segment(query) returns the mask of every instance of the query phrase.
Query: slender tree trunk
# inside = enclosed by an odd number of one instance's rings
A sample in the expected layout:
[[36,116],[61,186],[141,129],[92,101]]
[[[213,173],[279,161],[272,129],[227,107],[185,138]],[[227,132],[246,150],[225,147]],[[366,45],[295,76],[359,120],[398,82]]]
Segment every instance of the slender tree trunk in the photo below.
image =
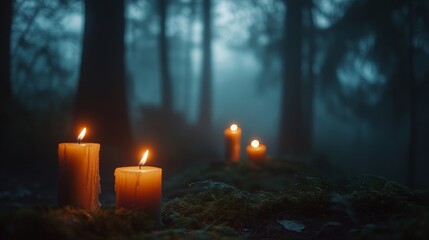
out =
[[167,12],[168,0],[159,0],[158,7],[159,7],[160,23],[159,45],[160,55],[161,84],[162,105],[163,109],[168,110],[166,111],[171,111],[172,107],[172,89],[170,70],[169,66],[168,47],[168,41],[166,35],[166,24]]
[[304,110],[303,121],[303,145],[306,151],[311,152],[313,143],[313,137],[314,107],[314,90],[315,86],[313,70],[315,48],[314,44],[314,26],[312,14],[312,1],[306,1],[305,11],[307,12],[307,20],[308,24],[306,34],[308,49],[307,62],[308,68],[308,72],[305,86],[303,95],[304,97],[304,105],[303,112]]
[[211,130],[211,122],[212,100],[212,77],[211,60],[212,56],[211,47],[211,0],[203,0],[203,24],[204,28],[203,33],[203,54],[202,73],[202,77],[200,97],[199,121],[199,125],[205,129]]
[[11,35],[12,13],[12,0],[2,0],[0,6],[0,54],[0,64],[1,62],[0,71],[0,101],[1,107],[0,111],[3,111],[5,106],[10,102],[12,98],[11,75],[11,63],[10,59],[11,41]]
[[195,15],[195,0],[191,0],[189,4],[190,10],[190,15],[188,21],[188,40],[186,44],[185,50],[186,62],[185,86],[184,91],[184,107],[185,111],[188,111],[188,115],[191,111],[191,89],[193,76],[192,67],[192,59],[193,35],[194,31],[193,30],[193,26]]
[[413,16],[414,11],[413,0],[408,0],[409,6],[409,51],[408,49],[409,57],[409,64],[408,68],[409,72],[409,77],[408,81],[409,85],[409,122],[409,134],[408,157],[408,162],[407,183],[409,187],[415,187],[415,179],[416,157],[416,148],[417,132],[416,125],[417,120],[416,99],[416,94],[414,72],[413,45],[414,25]]
[[285,19],[284,32],[284,38],[285,46],[283,50],[283,64],[284,74],[282,98],[281,112],[280,116],[279,147],[279,153],[283,155],[286,154],[301,154],[306,151],[303,140],[303,117],[302,84],[302,74],[301,70],[302,60],[302,17],[303,3],[299,0],[285,0],[287,7],[287,11]]
[[1,134],[0,139],[0,151],[4,160],[0,160],[1,169],[6,169],[6,166],[10,166],[15,161],[10,161],[13,154],[10,145],[10,141],[11,127],[16,126],[9,124],[13,122],[10,113],[13,94],[12,95],[11,72],[11,61],[10,57],[11,45],[11,35],[12,13],[12,0],[3,0],[0,4],[0,76],[0,119],[2,120],[2,124],[0,124],[0,130]]
[[124,28],[125,24],[124,13],[124,0],[85,0],[85,21],[80,78],[75,101],[74,118],[74,127],[77,131],[84,126],[88,127],[87,141],[95,141],[101,143],[100,162],[101,173],[104,173],[108,181],[113,181],[113,170],[116,166],[138,162],[135,156],[130,156],[133,152],[132,140],[127,105],[124,54]]

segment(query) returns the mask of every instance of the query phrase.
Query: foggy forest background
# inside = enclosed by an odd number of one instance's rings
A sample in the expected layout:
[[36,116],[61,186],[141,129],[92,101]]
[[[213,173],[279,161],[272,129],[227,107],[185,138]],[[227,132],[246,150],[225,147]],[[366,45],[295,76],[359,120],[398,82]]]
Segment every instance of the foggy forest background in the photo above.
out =
[[74,0],[1,0],[1,45],[1,171],[7,185],[25,180],[50,182],[56,179],[57,143],[74,141],[81,126],[87,126],[89,133],[85,140],[101,143],[101,181],[112,181],[114,167],[137,164],[142,146],[150,146],[155,154],[148,165],[163,166],[166,176],[205,162],[223,160],[223,130],[234,121],[243,128],[242,146],[247,145],[252,137],[258,137],[268,146],[268,155],[278,158],[297,156],[335,174],[354,176],[365,173],[378,175],[417,187],[427,187],[429,182],[429,110],[429,2],[422,0],[224,0]]

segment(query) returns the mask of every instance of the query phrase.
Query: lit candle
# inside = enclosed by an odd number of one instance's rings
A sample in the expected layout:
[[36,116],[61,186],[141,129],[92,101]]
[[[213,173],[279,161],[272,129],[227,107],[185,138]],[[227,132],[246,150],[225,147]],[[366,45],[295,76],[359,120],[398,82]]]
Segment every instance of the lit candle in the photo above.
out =
[[58,201],[59,206],[64,206],[68,205],[89,210],[98,210],[100,205],[99,201],[100,187],[99,162],[99,158],[100,144],[96,143],[81,143],[82,140],[86,132],[86,128],[84,128],[78,137],[78,143],[60,143],[58,148],[59,166]]
[[115,174],[116,208],[139,209],[144,210],[150,218],[160,221],[161,217],[161,201],[162,195],[161,191],[162,183],[162,169],[160,168],[148,166],[143,166],[148,158],[149,151],[146,150],[138,166],[122,167],[115,169]]
[[248,145],[246,149],[248,158],[251,162],[258,163],[262,162],[265,160],[266,146],[262,144],[257,140],[253,140],[250,145]]
[[228,160],[232,162],[238,162],[240,159],[240,150],[241,132],[241,128],[239,128],[237,124],[232,124],[229,128],[225,129],[224,133],[225,139],[225,156],[226,160]]

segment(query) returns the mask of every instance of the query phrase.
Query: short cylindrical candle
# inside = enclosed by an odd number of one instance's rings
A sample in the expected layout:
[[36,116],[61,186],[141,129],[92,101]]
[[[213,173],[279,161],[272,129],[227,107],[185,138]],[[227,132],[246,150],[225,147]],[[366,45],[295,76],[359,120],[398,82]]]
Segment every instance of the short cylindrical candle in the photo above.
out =
[[80,143],[87,129],[84,129],[81,133],[78,138],[79,143],[60,143],[58,149],[59,165],[58,200],[59,206],[65,206],[67,205],[94,211],[99,209],[100,180],[99,169],[99,158],[100,144],[96,143]]
[[265,156],[266,150],[266,146],[262,144],[257,140],[253,140],[250,145],[248,145],[246,149],[247,153],[248,160],[249,160],[254,163],[258,163],[262,162],[266,160]]
[[225,129],[224,133],[225,139],[225,156],[226,160],[233,162],[238,162],[240,159],[240,152],[241,136],[241,132],[242,134],[241,128],[239,128],[237,124],[232,124],[229,128]]
[[[151,218],[160,222],[161,217],[162,183],[162,169],[160,168],[148,166],[140,166],[145,164],[141,162],[139,166],[121,167],[115,169],[115,174],[116,208],[137,209],[142,210]],[[146,151],[142,160],[143,161],[147,160],[148,151]]]

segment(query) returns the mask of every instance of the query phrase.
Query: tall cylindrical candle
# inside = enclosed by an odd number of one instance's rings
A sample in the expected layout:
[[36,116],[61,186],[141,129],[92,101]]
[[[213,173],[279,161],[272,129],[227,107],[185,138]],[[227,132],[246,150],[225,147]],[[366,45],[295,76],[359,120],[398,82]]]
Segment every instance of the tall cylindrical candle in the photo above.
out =
[[239,128],[237,124],[232,124],[229,128],[225,129],[224,133],[225,139],[225,156],[226,160],[233,162],[238,162],[240,159],[240,152],[241,132],[241,128]]
[[142,210],[151,218],[160,222],[161,217],[162,183],[162,169],[160,168],[148,166],[142,166],[146,160],[149,151],[146,151],[141,163],[139,166],[121,167],[115,169],[115,174],[116,208],[138,209]]
[[99,158],[100,144],[96,143],[80,143],[85,133],[86,129],[84,129],[79,137],[79,143],[60,143],[58,149],[59,165],[58,200],[59,207],[68,205],[89,210],[98,210],[100,205],[99,201],[100,187],[99,162]]

